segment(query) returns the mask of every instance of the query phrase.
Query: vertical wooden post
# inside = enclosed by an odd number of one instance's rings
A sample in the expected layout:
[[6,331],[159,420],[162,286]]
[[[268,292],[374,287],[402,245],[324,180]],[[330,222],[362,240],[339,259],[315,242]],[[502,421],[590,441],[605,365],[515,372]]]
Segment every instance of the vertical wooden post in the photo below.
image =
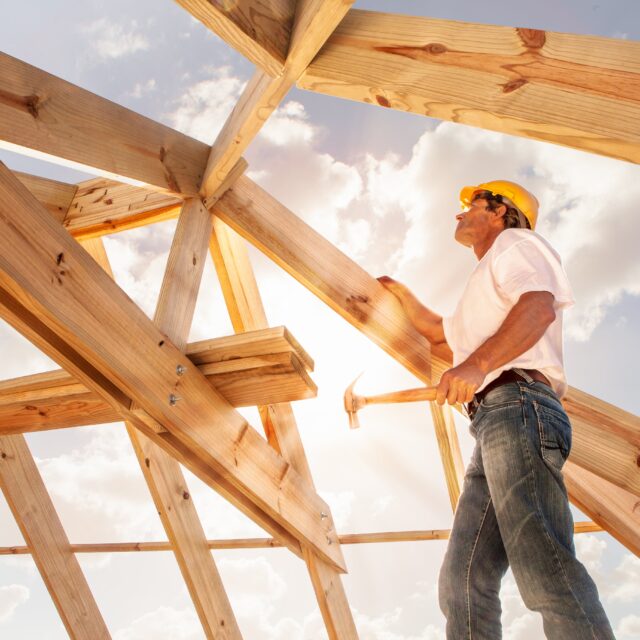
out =
[[[235,332],[267,328],[268,323],[245,243],[234,231],[218,218],[214,217],[214,232],[211,236],[210,248]],[[331,640],[358,640],[357,632],[341,578],[337,571],[322,561],[307,548],[303,547],[303,553],[326,627]],[[292,409],[288,402],[259,408],[262,421],[269,441],[308,483],[313,487],[313,481]]]

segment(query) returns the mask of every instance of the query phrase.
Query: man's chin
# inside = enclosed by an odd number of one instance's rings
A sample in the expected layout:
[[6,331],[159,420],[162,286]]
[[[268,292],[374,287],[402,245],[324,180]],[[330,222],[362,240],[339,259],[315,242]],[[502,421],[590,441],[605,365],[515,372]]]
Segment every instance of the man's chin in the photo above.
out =
[[472,245],[471,238],[470,238],[465,234],[462,232],[456,230],[454,237],[456,241],[464,246],[469,247],[473,246]]

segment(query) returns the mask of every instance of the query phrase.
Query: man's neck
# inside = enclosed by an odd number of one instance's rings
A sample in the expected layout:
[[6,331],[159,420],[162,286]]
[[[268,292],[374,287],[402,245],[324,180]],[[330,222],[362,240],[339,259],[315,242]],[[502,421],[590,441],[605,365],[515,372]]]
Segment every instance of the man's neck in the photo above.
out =
[[488,233],[487,236],[480,241],[473,245],[473,249],[476,256],[478,260],[481,260],[491,247],[498,236],[505,229],[498,229],[493,232]]

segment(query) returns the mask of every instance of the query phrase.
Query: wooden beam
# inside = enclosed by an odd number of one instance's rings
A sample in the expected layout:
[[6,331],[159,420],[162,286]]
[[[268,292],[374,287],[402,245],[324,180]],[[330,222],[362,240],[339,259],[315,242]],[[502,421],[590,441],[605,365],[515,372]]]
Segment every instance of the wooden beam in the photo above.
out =
[[569,460],[564,467],[563,472],[565,483],[572,501],[578,508],[626,547],[640,557],[640,496],[624,490],[584,469]]
[[329,242],[248,178],[243,176],[215,205],[215,213],[238,233],[261,250],[348,321],[419,377],[428,381],[430,375],[430,351],[428,342],[410,325],[396,298],[379,283]]
[[435,402],[430,402],[430,408],[442,463],[449,496],[452,508],[455,513],[463,485],[465,471],[456,430],[452,409],[449,405],[440,406]]
[[[195,342],[188,345],[186,353],[191,360],[233,407],[252,406],[273,402],[285,402],[315,397],[317,388],[306,372],[313,369],[313,361],[284,327],[276,327],[268,330],[251,332],[245,334]],[[122,415],[100,396],[62,369],[17,378],[0,382],[0,434],[6,435],[122,421]]]
[[236,0],[232,3],[221,0],[176,0],[183,8],[249,60],[272,76],[281,75],[288,48],[296,4],[295,0]]
[[322,93],[558,144],[634,162],[640,161],[640,42],[497,26],[351,10],[298,82],[298,87]]
[[[214,218],[210,246],[234,329],[239,332],[267,328],[268,322],[244,240],[218,218]],[[307,546],[303,546],[303,553],[330,640],[358,639],[358,635],[340,575],[335,569],[316,556]],[[272,404],[260,408],[260,414],[268,441],[308,483],[310,487],[314,486],[313,480],[292,408],[289,404]],[[324,517],[329,517],[331,513],[325,512]]]
[[16,176],[46,208],[54,217],[59,222],[63,222],[72,203],[78,189],[77,185],[69,184],[20,172],[15,172]]
[[329,36],[345,15],[354,0],[298,0],[286,63],[278,77],[272,78],[266,71],[258,70],[251,78],[233,111],[221,130],[212,146],[200,192],[206,198],[216,191],[239,160],[241,155],[304,71]]
[[[339,542],[344,545],[355,544],[401,542],[416,542],[434,540],[447,540],[450,534],[450,530],[428,530],[343,534],[339,536]],[[95,543],[71,544],[71,550],[75,553],[126,553],[172,551],[171,542],[142,541],[137,542]],[[274,538],[250,538],[248,539],[220,539],[207,541],[208,549],[219,550],[281,548],[283,544]],[[574,523],[574,534],[599,532],[603,530],[596,523],[588,521]],[[31,552],[27,546],[11,546],[9,547],[0,547],[0,556],[13,555],[27,555]]]
[[97,172],[112,178],[133,181],[159,191],[188,196],[196,194],[201,181],[209,149],[207,145],[14,58],[0,52],[0,140],[5,141],[10,149],[19,152],[46,154],[49,160],[63,159],[93,173]]
[[[428,352],[424,339],[409,324],[394,296],[388,292],[373,278],[330,243],[244,176],[216,205],[216,214],[242,236],[275,261],[312,292],[396,359],[425,383],[430,383]],[[589,452],[591,469],[597,469],[597,475],[637,495],[640,468],[632,469],[627,460],[637,460],[638,451],[635,439],[626,442],[623,456],[614,467],[610,459],[623,455],[615,451],[629,434],[637,433],[638,419],[631,415],[630,425],[619,430],[609,421],[601,424],[598,417],[590,419],[591,406],[577,398],[580,409],[568,403],[567,408],[572,421],[575,415],[574,438],[583,443],[578,448]],[[452,365],[451,354],[447,349],[435,347],[432,351],[433,379],[437,380]],[[599,504],[598,492],[586,486],[582,502]],[[593,429],[600,430],[605,434],[589,444],[589,432]],[[602,518],[599,524],[612,533],[615,521],[605,522]],[[602,450],[610,448],[607,434],[613,439],[612,451],[605,455]]]
[[24,538],[69,636],[75,640],[88,640],[109,639],[110,635],[79,564],[72,551],[65,532],[24,438],[24,436],[0,436],[0,485],[11,510]]
[[[126,427],[139,463],[198,615],[207,638],[213,639],[222,637],[236,640],[242,637],[219,573],[207,545],[205,534],[179,463],[149,438],[135,428],[130,422]],[[181,349],[185,349],[192,320],[204,265],[212,223],[211,216],[198,199],[185,200],[174,236],[164,276],[154,321]],[[113,274],[101,239],[92,239],[82,245],[113,279]]]
[[[215,390],[198,370],[145,315],[35,199],[4,165],[0,165],[0,298],[3,316],[25,331],[28,338],[58,360],[61,365],[127,413],[132,401],[142,407],[145,415],[135,414],[153,432],[153,424],[161,424],[183,448],[182,455],[191,457],[222,476],[262,512],[303,543],[312,547],[329,563],[343,570],[344,562],[338,546],[331,544],[335,537],[332,520],[320,518],[328,505],[309,489],[307,484]],[[173,454],[175,447],[161,436],[159,440]]]

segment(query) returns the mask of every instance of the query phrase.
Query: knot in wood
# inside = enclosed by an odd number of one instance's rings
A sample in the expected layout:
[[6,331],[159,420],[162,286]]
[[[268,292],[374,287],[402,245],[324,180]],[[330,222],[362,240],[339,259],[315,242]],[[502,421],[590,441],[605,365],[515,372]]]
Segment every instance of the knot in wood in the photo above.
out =
[[503,89],[503,93],[510,93],[519,89],[529,83],[525,78],[520,78],[515,80],[510,81],[502,85]]
[[530,49],[540,49],[545,45],[546,39],[546,35],[545,31],[534,29],[522,28],[518,28],[517,32],[523,44]]
[[375,97],[377,102],[379,105],[388,108],[392,107],[391,106],[390,101],[385,97],[381,95],[376,95]]
[[423,50],[428,54],[439,55],[447,52],[447,47],[440,43],[430,43],[423,46]]

